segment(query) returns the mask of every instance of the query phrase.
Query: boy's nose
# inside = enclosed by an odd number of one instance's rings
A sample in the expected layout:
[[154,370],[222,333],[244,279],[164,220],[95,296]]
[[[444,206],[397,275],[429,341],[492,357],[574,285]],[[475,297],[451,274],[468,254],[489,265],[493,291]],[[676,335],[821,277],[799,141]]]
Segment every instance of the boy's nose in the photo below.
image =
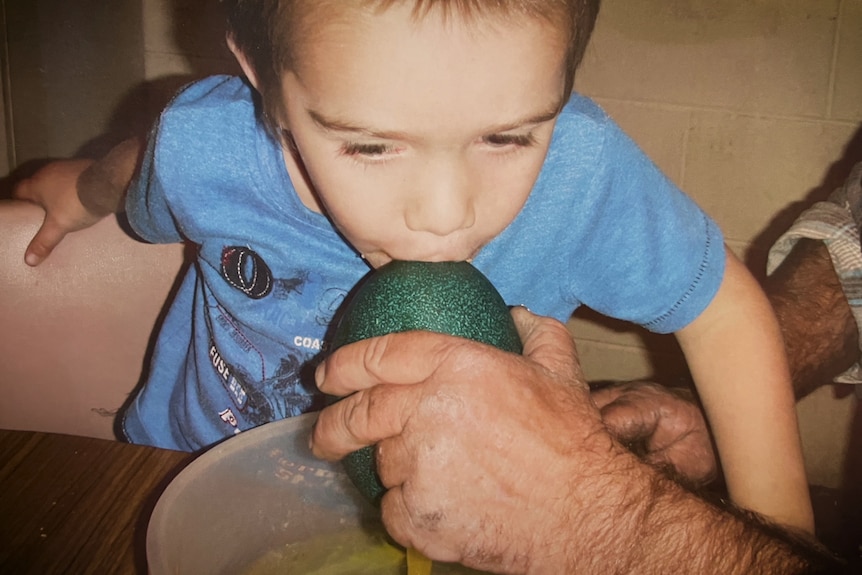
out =
[[424,185],[414,182],[418,187],[413,188],[414,192],[405,215],[406,226],[411,230],[429,232],[438,236],[445,236],[459,230],[471,227],[475,222],[475,214],[472,189],[468,178],[456,173],[442,174],[438,170],[435,178],[431,177]]

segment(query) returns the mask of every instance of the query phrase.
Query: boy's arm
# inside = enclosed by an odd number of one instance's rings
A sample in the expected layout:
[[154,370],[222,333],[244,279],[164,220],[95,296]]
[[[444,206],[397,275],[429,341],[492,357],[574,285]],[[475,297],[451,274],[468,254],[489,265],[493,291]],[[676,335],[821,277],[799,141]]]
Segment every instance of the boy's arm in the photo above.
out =
[[137,139],[129,139],[116,146],[103,158],[94,162],[90,160],[66,160],[54,162],[44,167],[31,177],[19,182],[14,191],[14,197],[39,204],[46,212],[44,222],[28,246],[25,255],[25,261],[28,265],[35,266],[42,262],[62,240],[67,233],[90,227],[105,216],[122,210],[124,194],[136,170],[143,143]]
[[676,335],[686,357],[714,434],[730,495],[738,505],[755,511],[783,524],[813,531],[813,517],[802,455],[792,387],[780,330],[767,298],[743,264],[728,251],[725,275],[718,293],[704,312]]

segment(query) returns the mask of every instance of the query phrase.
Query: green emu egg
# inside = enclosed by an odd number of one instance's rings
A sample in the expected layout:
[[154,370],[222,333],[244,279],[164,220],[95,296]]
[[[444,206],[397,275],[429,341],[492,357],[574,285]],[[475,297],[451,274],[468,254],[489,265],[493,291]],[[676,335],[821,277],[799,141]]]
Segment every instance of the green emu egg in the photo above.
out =
[[[522,353],[522,345],[507,305],[489,280],[468,262],[431,262],[393,261],[375,270],[357,289],[348,303],[333,334],[332,349],[361,340],[390,333],[414,330],[425,330],[462,337],[491,345],[512,353]],[[348,475],[364,496],[377,504],[385,491],[376,474],[373,448],[366,447],[347,456],[343,462]]]

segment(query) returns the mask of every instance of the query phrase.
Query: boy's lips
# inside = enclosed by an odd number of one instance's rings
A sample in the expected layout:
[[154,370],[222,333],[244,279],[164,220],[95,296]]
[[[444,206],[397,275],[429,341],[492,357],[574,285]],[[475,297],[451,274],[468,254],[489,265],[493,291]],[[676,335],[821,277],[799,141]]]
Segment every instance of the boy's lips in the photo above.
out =
[[377,252],[365,254],[361,254],[362,259],[366,260],[372,267],[377,268],[393,260],[410,261],[423,261],[434,262],[457,261],[465,261],[471,263],[479,252],[481,248],[464,253],[466,255],[457,255],[437,254],[424,256],[412,255],[391,254],[384,252]]

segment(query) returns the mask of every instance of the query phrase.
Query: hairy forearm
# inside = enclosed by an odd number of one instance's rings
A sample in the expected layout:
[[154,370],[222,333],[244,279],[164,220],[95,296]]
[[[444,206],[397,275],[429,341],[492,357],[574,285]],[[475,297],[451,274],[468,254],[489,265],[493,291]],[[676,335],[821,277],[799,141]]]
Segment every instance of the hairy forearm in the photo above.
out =
[[617,483],[621,501],[615,501],[609,492],[609,506],[598,506],[604,511],[586,520],[603,526],[595,545],[584,546],[586,551],[570,558],[564,572],[605,573],[656,575],[670,573],[695,573],[701,575],[732,575],[833,573],[839,571],[839,564],[829,553],[805,537],[797,538],[781,529],[762,522],[752,514],[712,504],[688,491],[656,470],[640,466],[632,469]]
[[819,240],[801,239],[785,260],[764,283],[764,288],[777,316],[784,340],[797,399],[803,397],[821,385],[831,383],[832,378],[849,367],[858,355],[858,334],[856,324],[825,245]]
[[78,197],[81,203],[93,216],[104,216],[121,211],[125,193],[137,167],[143,143],[138,139],[132,138],[117,145],[104,157],[91,165],[82,173],[77,182]]
[[[650,570],[635,567],[631,572],[650,573],[688,572],[703,574],[787,574],[829,572],[835,564],[829,555],[800,539],[796,541],[788,534],[758,521],[753,515],[719,508],[683,490],[668,480],[660,480],[654,487],[655,498],[644,515],[638,549],[641,553],[641,565],[650,565]],[[655,549],[666,549],[667,553],[656,553]]]

